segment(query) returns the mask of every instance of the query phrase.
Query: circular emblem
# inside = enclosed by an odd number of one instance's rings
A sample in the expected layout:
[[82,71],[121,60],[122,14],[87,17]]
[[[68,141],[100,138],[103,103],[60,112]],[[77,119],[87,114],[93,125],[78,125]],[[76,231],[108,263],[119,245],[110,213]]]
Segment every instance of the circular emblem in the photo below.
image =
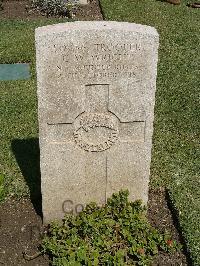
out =
[[109,113],[108,114],[100,113],[84,113],[76,118],[74,125],[75,129],[74,134],[74,139],[78,146],[87,151],[94,152],[100,152],[108,149],[115,143],[118,138],[118,119],[113,115]]

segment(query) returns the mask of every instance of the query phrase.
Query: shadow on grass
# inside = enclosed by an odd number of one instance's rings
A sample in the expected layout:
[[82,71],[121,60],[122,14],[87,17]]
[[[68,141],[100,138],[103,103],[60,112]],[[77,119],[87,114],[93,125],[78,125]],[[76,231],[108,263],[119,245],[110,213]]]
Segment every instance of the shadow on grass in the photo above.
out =
[[31,138],[29,139],[16,139],[12,141],[12,149],[22,173],[29,187],[31,201],[36,211],[36,213],[42,217],[42,206],[41,185],[40,164],[39,142],[38,138]]
[[192,262],[190,251],[188,250],[186,242],[184,237],[182,233],[182,231],[179,220],[179,216],[178,211],[175,206],[172,200],[172,197],[169,189],[166,189],[165,193],[165,197],[167,202],[167,204],[172,216],[173,222],[179,234],[180,239],[180,243],[182,244],[184,254],[185,254],[187,260],[187,264],[189,265],[193,265],[193,260]]
[[102,16],[103,20],[105,20],[105,16],[103,10],[102,5],[100,0],[98,0],[98,4],[100,11],[100,12]]

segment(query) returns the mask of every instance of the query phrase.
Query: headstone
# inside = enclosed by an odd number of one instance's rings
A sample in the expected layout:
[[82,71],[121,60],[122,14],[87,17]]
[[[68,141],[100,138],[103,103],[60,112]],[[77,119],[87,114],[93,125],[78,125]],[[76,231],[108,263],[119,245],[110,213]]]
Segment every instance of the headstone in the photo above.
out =
[[84,22],[80,21],[43,27],[36,29],[37,74],[38,86],[39,114],[39,126],[41,161],[41,171],[44,223],[56,218],[61,219],[66,212],[76,212],[87,203],[95,201],[99,204],[105,204],[107,198],[121,189],[128,189],[130,193],[130,200],[142,199],[145,205],[148,199],[148,188],[150,168],[155,98],[157,64],[158,34],[154,28],[130,23],[112,22]]
[[78,3],[82,5],[84,5],[88,4],[88,0],[79,0]]
[[28,79],[30,78],[30,68],[29,64],[25,63],[17,63],[15,64],[0,64],[0,81],[21,80]]
[[79,5],[84,5],[88,4],[89,0],[64,0],[64,2],[72,4],[79,4],[77,5],[81,4]]

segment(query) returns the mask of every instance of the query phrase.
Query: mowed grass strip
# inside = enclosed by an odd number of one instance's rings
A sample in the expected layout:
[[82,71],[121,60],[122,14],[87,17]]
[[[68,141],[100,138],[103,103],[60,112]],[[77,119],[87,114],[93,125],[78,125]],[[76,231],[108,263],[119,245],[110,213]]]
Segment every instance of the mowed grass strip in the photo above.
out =
[[36,84],[35,65],[35,47],[34,34],[35,28],[41,26],[49,24],[53,24],[66,21],[66,19],[44,19],[40,20],[0,20],[0,64],[7,63],[30,63],[32,76],[30,80],[7,81],[0,81],[0,167],[0,201],[7,195],[23,196],[28,194],[31,188],[34,193],[37,198],[38,178],[38,169],[34,166],[38,159],[38,133],[37,110]]
[[155,113],[154,138],[154,142],[151,183],[152,186],[165,186],[169,188],[169,192],[173,205],[177,212],[181,228],[186,241],[189,252],[190,252],[193,265],[200,265],[200,155],[199,137],[200,127],[200,54],[199,50],[200,44],[200,10],[186,7],[187,1],[182,1],[181,6],[174,6],[162,1],[150,0],[101,0],[101,4],[105,19],[106,20],[126,21],[153,26],[158,30],[160,37],[159,59]]

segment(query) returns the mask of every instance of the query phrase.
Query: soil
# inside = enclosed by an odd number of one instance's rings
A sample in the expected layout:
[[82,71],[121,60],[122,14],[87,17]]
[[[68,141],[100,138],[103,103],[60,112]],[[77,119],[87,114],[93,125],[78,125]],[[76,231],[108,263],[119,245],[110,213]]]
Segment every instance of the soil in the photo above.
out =
[[[3,10],[0,10],[0,18],[7,19],[37,19],[46,17],[44,16],[43,16],[37,12],[35,12],[32,10],[30,10],[30,2],[26,0],[22,1],[16,0],[18,1],[3,0]],[[76,10],[75,15],[73,18],[75,20],[103,20],[98,0],[90,0],[90,3],[86,5],[79,6]]]
[[175,214],[172,209],[170,205],[170,201],[167,193],[163,187],[158,189],[150,189],[149,193],[148,210],[147,217],[153,227],[157,228],[161,232],[167,231],[171,233],[173,241],[174,239],[183,246],[183,251],[177,252],[173,254],[160,253],[154,262],[153,266],[180,266],[186,266],[186,265],[190,266],[191,264],[189,257],[189,253],[187,255],[185,243],[179,230],[179,225]]
[[[28,261],[24,258],[23,254],[25,251],[27,255],[32,256],[38,252],[37,248],[41,242],[43,232],[45,230],[42,225],[42,220],[40,216],[36,214],[36,212],[30,200],[31,199],[23,199],[19,200],[11,199],[0,205],[0,234],[1,238],[0,245],[0,265],[13,266],[22,266],[26,265],[31,266],[48,266],[49,262],[48,257],[40,256],[32,260]],[[172,238],[178,242],[184,244],[175,226],[176,222],[174,221],[168,205],[164,189],[151,190],[149,194],[148,212],[148,216],[150,223],[162,232],[166,229],[172,233]],[[160,253],[154,262],[152,266],[182,266],[191,265],[187,260],[186,256],[183,251],[172,254]]]
[[43,17],[43,16],[37,13],[29,12],[28,10],[29,2],[27,1],[7,1],[3,0],[3,8],[0,12],[0,19],[35,19]]
[[[45,230],[42,224],[42,220],[35,205],[32,204],[31,199],[25,198],[21,199],[10,199],[1,204],[0,205],[0,265],[13,266],[22,266],[26,265],[31,266],[45,266],[49,265],[49,261],[48,257],[41,256],[29,261],[24,258],[24,252],[31,256],[38,252],[37,247],[41,244],[42,234]],[[173,239],[175,239],[184,246],[184,242],[178,230],[178,225],[176,220],[170,210],[169,204],[165,190],[160,188],[156,190],[151,189],[149,195],[148,212],[148,216],[150,223],[161,231],[166,229],[172,233]],[[3,1],[3,9],[0,13],[0,18],[7,19],[38,19],[42,17],[40,14],[32,12],[28,12],[27,5],[30,3],[27,1]],[[180,266],[191,265],[188,259],[186,252],[182,251],[169,255],[161,252],[154,262],[153,266],[168,266],[175,265]],[[98,0],[93,0],[87,5],[78,7],[74,18],[76,20],[103,20]]]
[[40,243],[41,238],[42,234],[42,221],[41,217],[37,215],[30,200],[26,199],[17,200],[11,199],[0,205],[0,265],[13,266],[23,266],[27,265],[34,266],[48,266],[49,262],[48,257],[43,257],[41,256],[31,261],[26,261],[23,257],[23,252],[25,252],[29,255],[32,255],[38,252],[37,247]]

